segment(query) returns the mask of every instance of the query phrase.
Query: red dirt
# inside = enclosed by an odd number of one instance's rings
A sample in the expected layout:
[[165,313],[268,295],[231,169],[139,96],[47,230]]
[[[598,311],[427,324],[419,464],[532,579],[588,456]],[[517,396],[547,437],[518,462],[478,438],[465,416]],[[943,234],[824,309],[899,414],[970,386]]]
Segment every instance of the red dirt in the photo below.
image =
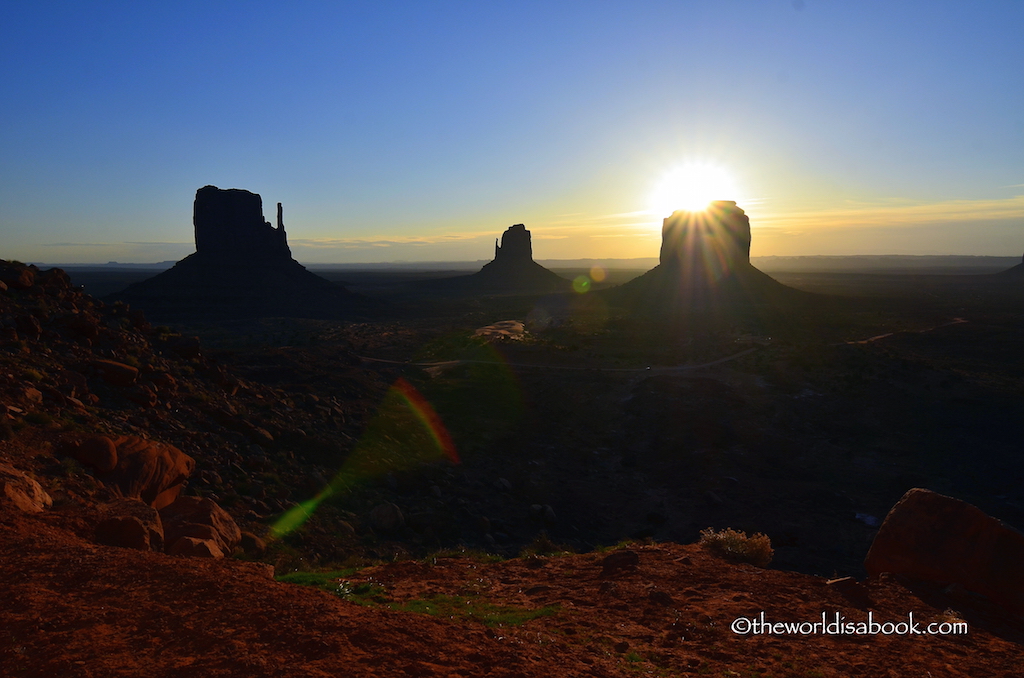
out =
[[[469,558],[441,558],[431,563],[404,561],[363,570],[348,579],[380,584],[394,604],[435,595],[457,595],[528,609],[557,604],[558,612],[514,626],[487,628],[480,622],[357,605],[322,591],[273,581],[267,564],[176,557],[96,545],[76,535],[83,522],[58,510],[30,516],[2,507],[0,519],[0,672],[5,676],[605,676],[658,675],[779,676],[1018,676],[1024,631],[1019,621],[967,611],[972,622],[967,636],[738,636],[728,629],[734,618],[765,612],[770,621],[812,621],[837,611],[855,623],[868,615],[821,578],[725,562],[693,545],[660,544],[628,547],[639,555],[638,569],[603,574],[600,553],[478,563]],[[874,581],[866,586],[875,620],[898,622],[911,612],[923,623],[944,619],[944,607],[927,604],[895,581]]]

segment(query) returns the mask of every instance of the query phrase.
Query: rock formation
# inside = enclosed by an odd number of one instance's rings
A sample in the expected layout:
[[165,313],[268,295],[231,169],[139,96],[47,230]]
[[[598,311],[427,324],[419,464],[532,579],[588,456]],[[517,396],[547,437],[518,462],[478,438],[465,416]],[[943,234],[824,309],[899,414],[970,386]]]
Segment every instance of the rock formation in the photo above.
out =
[[425,284],[429,288],[452,290],[509,293],[536,293],[566,291],[570,288],[570,282],[535,262],[532,253],[531,233],[521,224],[515,224],[507,229],[501,237],[500,246],[496,240],[494,259],[475,274],[431,281]]
[[520,262],[533,261],[531,235],[526,229],[524,224],[515,224],[506,230],[501,239],[501,246],[496,238],[494,262],[499,263],[509,262],[512,266]]
[[796,298],[802,294],[781,284],[752,266],[750,262],[751,233],[749,219],[734,201],[715,201],[704,211],[677,211],[663,221],[660,264],[642,276],[607,292],[609,298],[636,311],[664,317],[696,311],[717,311]]
[[291,253],[286,241],[282,205],[278,202],[277,229],[264,220],[261,196],[244,190],[236,189],[221,190],[213,186],[205,186],[197,191],[194,206],[194,223],[196,248],[198,253],[220,261],[244,264],[254,262],[273,264],[291,261]]
[[367,300],[308,271],[292,258],[285,233],[282,204],[277,204],[277,227],[264,220],[261,196],[244,190],[205,186],[197,191],[194,206],[194,229],[196,252],[159,275],[131,286],[113,297],[143,308],[152,318],[163,320],[275,316],[325,318],[343,317],[368,311]]
[[1024,278],[1024,256],[1021,263],[997,274],[998,275],[1010,278]]
[[1014,612],[1020,612],[1024,610],[1024,535],[968,503],[921,488],[915,488],[908,491],[889,512],[874,539],[865,561],[865,568],[872,577],[888,572],[920,580],[959,585],[970,591],[984,595],[994,602]]

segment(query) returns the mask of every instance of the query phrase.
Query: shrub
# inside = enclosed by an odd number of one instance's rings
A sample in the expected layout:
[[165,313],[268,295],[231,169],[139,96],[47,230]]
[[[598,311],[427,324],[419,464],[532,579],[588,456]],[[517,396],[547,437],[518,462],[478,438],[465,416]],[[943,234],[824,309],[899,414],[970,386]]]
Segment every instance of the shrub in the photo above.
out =
[[558,544],[551,540],[546,531],[541,530],[535,537],[531,543],[522,549],[520,556],[524,558],[532,556],[550,556],[573,552],[570,548],[564,545]]
[[709,527],[701,532],[699,543],[702,547],[715,554],[733,561],[750,563],[760,567],[766,567],[771,561],[774,554],[769,537],[760,532],[748,537],[746,533],[729,528],[719,531]]

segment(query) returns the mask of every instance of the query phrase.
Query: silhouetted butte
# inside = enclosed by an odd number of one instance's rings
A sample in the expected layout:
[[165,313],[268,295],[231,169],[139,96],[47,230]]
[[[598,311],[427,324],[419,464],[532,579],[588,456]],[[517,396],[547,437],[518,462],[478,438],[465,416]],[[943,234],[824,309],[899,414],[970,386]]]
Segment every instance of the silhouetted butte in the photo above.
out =
[[292,258],[287,242],[281,202],[277,206],[277,228],[264,220],[261,195],[244,190],[205,186],[197,191],[194,206],[194,232],[197,251],[157,276],[135,284],[113,297],[141,308],[152,318],[170,321],[278,316],[282,317],[337,318],[366,313],[370,308],[370,301],[310,272]]
[[524,224],[514,224],[503,233],[500,246],[496,240],[494,260],[483,266],[479,272],[470,275],[429,281],[423,285],[435,289],[468,292],[474,291],[508,293],[541,293],[567,291],[572,283],[533,261],[531,235]]
[[803,293],[783,285],[750,264],[751,231],[748,217],[734,201],[714,201],[704,211],[677,211],[663,221],[662,240],[659,265],[638,278],[607,292],[608,296],[638,312],[661,316],[669,316],[697,311],[713,311],[739,309],[753,305],[769,304],[801,297]]

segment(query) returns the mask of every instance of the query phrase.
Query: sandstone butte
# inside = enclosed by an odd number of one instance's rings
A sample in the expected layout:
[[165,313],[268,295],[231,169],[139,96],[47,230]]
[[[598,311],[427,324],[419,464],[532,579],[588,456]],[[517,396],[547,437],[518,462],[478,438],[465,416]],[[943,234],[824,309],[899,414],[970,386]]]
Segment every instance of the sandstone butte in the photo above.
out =
[[734,201],[714,201],[703,211],[677,211],[663,221],[662,238],[658,267],[627,283],[603,293],[639,314],[669,319],[691,313],[727,314],[755,307],[800,302],[806,297],[805,293],[783,285],[750,264],[751,233],[749,219]]
[[523,224],[514,224],[501,235],[500,245],[496,239],[494,259],[483,266],[479,272],[469,275],[433,280],[421,283],[421,287],[428,290],[511,294],[528,293],[567,292],[571,286],[570,282],[542,266],[533,260],[531,232]]
[[292,258],[283,221],[283,206],[278,202],[276,228],[264,220],[261,195],[239,189],[222,189],[206,185],[196,191],[193,222],[196,252],[154,277],[132,285],[113,297],[144,310],[150,317],[163,321],[190,319],[278,316],[283,317],[327,318],[357,317],[373,310],[373,304],[367,299],[312,273]]

